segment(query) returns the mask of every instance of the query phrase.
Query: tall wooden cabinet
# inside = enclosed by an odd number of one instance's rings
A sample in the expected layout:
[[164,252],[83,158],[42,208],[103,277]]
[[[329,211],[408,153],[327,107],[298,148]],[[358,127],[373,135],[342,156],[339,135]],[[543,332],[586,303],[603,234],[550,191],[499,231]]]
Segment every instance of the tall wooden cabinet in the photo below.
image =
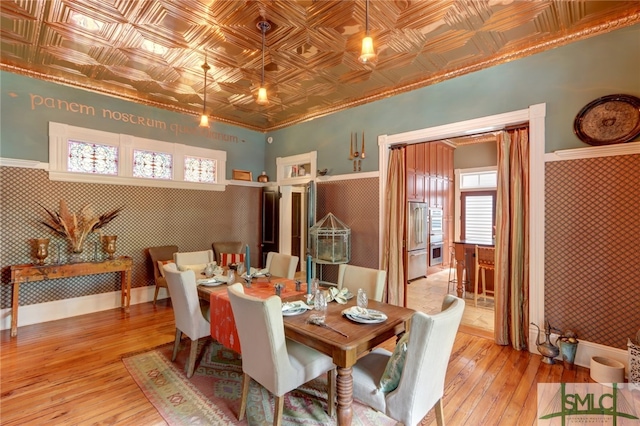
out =
[[450,258],[449,253],[449,247],[453,244],[454,234],[454,179],[453,158],[454,148],[444,142],[430,142],[426,143],[408,145],[406,149],[406,167],[407,197],[408,201],[427,202],[430,208],[439,208],[443,210],[444,252],[443,265],[448,266]]

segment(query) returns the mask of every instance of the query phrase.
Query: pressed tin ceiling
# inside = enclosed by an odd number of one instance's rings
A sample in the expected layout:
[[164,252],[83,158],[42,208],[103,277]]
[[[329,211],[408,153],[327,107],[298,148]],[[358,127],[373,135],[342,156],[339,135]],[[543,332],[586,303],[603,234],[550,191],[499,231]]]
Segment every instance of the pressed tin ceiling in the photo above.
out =
[[[137,102],[194,115],[194,124],[203,110],[203,65],[205,55],[210,66],[206,109],[212,119],[260,131],[273,130],[431,84],[640,22],[640,1],[535,1],[479,0],[460,1],[370,0],[369,26],[379,58],[375,64],[365,66],[358,61],[361,40],[365,31],[365,0],[324,1],[130,0],[53,0],[49,1],[1,0],[1,70],[79,87]],[[254,102],[261,79],[261,34],[256,22],[265,19],[273,26],[266,36],[265,78],[270,104],[262,107]]]

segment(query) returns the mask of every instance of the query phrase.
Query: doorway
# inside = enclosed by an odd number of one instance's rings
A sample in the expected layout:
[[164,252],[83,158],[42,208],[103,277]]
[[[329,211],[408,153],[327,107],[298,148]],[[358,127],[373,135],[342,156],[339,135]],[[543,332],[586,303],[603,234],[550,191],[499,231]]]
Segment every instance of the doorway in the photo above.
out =
[[[540,322],[544,317],[544,186],[545,180],[544,169],[546,104],[536,104],[525,109],[453,123],[396,134],[378,136],[380,176],[379,180],[380,206],[379,212],[380,260],[385,249],[383,238],[386,219],[385,213],[387,208],[385,195],[387,190],[390,146],[400,144],[411,144],[485,132],[501,130],[508,126],[528,123],[530,155],[529,169],[530,177],[529,200],[530,209],[529,242],[529,322]],[[530,326],[528,331],[529,350],[535,352],[536,329]],[[394,265],[394,267],[403,267],[403,265]]]

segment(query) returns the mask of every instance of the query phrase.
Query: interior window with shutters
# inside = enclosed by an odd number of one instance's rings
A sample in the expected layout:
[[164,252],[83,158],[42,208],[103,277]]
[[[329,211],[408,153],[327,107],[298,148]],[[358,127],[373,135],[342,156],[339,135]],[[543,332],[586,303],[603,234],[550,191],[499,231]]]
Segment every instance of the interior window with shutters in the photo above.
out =
[[494,237],[495,213],[495,207],[496,191],[484,191],[480,192],[466,192],[461,194],[462,202],[462,238],[466,240],[479,241],[491,241]]
[[478,241],[491,241],[495,236],[495,214],[497,178],[497,170],[468,173],[462,173],[460,177],[461,213],[461,238],[465,240]]

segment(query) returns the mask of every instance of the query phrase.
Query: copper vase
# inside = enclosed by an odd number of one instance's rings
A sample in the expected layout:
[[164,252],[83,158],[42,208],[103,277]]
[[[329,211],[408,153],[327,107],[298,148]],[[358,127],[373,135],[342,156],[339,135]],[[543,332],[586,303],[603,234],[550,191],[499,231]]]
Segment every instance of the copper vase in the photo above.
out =
[[102,237],[103,249],[108,255],[108,259],[111,259],[110,260],[114,258],[114,254],[116,250],[116,244],[117,236],[113,235],[114,236],[104,236]]
[[32,254],[37,260],[37,265],[43,265],[45,260],[48,256],[48,248],[50,240],[47,238],[37,238],[31,240],[32,250]]

